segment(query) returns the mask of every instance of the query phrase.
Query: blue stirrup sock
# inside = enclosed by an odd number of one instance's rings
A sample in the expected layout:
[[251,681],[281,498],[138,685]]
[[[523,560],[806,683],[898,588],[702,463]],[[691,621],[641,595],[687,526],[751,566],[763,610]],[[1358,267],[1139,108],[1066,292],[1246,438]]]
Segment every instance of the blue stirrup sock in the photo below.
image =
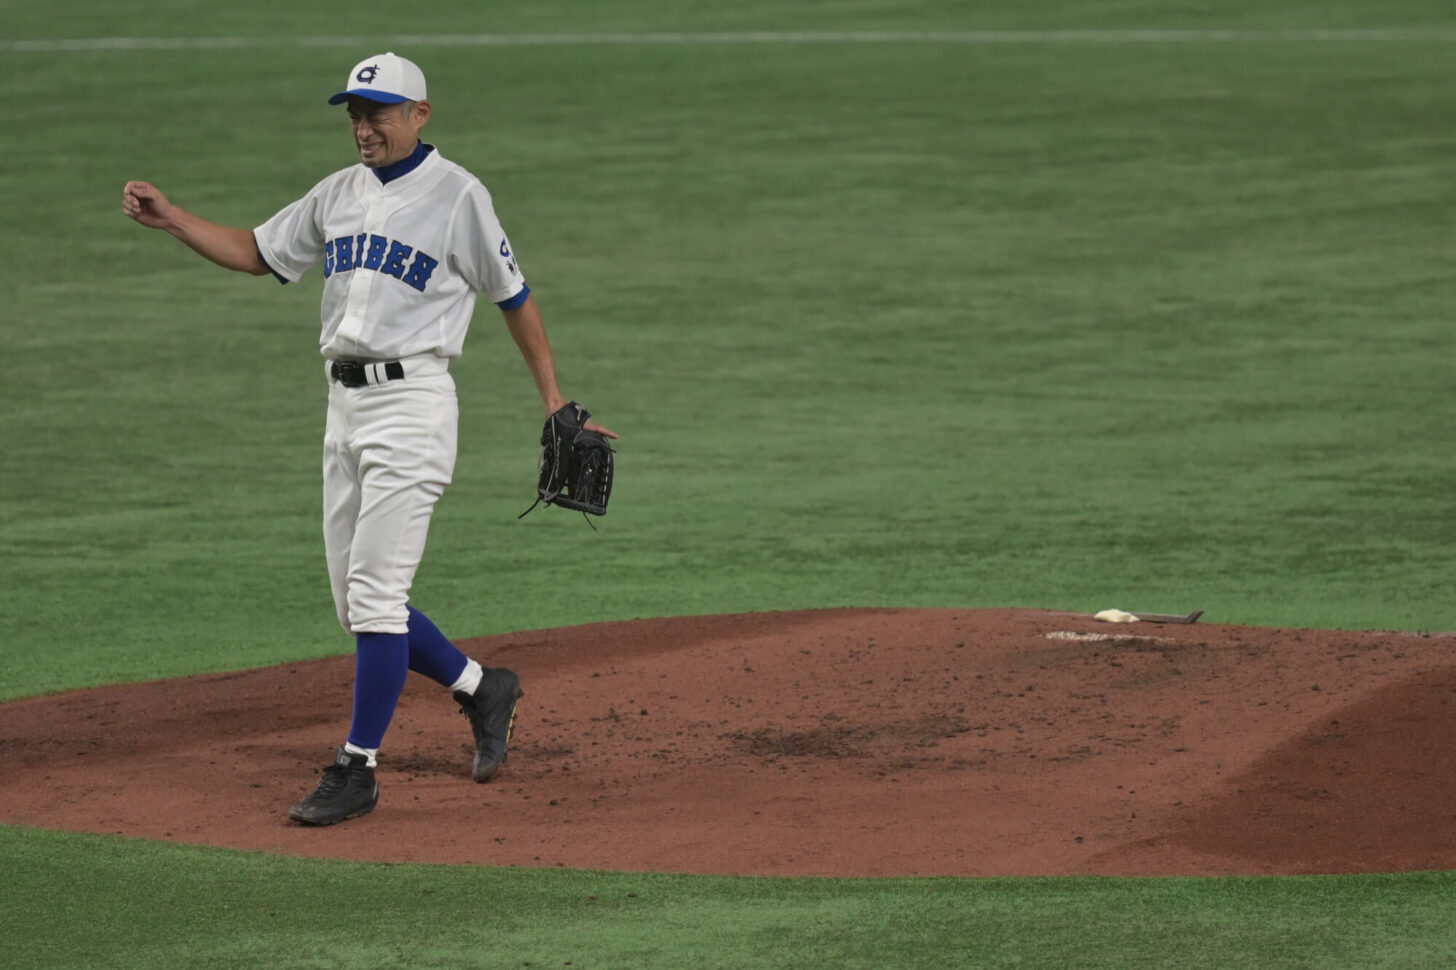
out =
[[469,664],[469,659],[444,636],[428,617],[413,607],[408,607],[408,629],[409,669],[416,671],[444,686],[451,687],[457,683]]
[[481,668],[455,647],[425,615],[409,606],[408,634],[364,633],[356,635],[356,665],[353,702],[353,717],[346,747],[369,755],[372,764],[392,717],[409,670],[414,670],[453,690],[463,689],[472,693],[481,676]]
[[369,752],[379,748],[407,677],[410,651],[407,634],[363,633],[356,635],[356,665],[353,700],[353,718],[347,741],[350,745]]

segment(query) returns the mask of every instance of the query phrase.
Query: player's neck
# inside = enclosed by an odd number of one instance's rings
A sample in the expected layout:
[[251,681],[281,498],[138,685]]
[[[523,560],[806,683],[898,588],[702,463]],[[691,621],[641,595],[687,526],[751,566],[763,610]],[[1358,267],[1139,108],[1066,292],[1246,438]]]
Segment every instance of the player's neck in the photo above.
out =
[[417,142],[413,152],[405,158],[389,165],[376,168],[372,170],[382,183],[386,184],[411,172],[422,163],[435,146],[421,142]]

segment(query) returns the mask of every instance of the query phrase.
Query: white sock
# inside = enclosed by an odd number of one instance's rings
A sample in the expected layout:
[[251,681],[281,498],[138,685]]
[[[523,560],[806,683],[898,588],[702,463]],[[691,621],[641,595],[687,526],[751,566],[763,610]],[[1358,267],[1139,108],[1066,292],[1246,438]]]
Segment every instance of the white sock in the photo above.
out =
[[478,687],[483,677],[483,669],[481,665],[472,659],[468,659],[465,668],[457,679],[449,688],[453,692],[463,691],[468,694],[473,694]]
[[353,754],[361,754],[367,756],[367,766],[373,768],[377,766],[376,756],[379,749],[368,749],[346,742],[344,749],[346,753]]

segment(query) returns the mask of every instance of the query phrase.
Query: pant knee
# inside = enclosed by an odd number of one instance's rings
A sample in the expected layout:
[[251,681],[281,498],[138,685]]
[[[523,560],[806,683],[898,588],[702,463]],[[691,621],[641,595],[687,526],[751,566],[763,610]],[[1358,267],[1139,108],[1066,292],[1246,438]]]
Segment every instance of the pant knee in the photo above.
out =
[[346,629],[352,633],[382,633],[403,634],[408,633],[408,613],[405,599],[400,599],[396,602],[381,602],[377,598],[366,596],[356,596],[351,589],[344,621]]

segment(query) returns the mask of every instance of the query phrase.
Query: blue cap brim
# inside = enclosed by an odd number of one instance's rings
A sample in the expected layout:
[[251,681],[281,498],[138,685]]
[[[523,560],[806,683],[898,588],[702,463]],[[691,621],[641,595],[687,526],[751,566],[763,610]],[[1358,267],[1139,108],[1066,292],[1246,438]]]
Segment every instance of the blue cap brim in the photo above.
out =
[[328,99],[328,103],[333,106],[344,102],[351,96],[355,96],[380,103],[391,104],[399,104],[409,100],[404,96],[376,91],[369,89],[356,89],[337,93]]

